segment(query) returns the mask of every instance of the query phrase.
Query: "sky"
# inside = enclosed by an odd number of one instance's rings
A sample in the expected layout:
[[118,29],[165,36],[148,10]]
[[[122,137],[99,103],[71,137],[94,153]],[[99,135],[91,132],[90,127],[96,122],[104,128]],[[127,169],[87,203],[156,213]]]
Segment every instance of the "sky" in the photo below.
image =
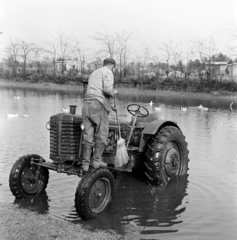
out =
[[90,48],[95,49],[99,48],[98,44],[91,37],[96,32],[101,32],[105,31],[109,33],[123,31],[127,31],[136,32],[136,37],[137,51],[139,51],[139,44],[145,42],[149,45],[165,43],[170,40],[184,44],[189,41],[198,38],[209,39],[212,35],[219,51],[228,54],[234,54],[228,49],[235,44],[232,36],[233,32],[233,27],[232,23],[237,26],[237,0],[132,0],[27,0],[0,0],[0,49],[4,48],[9,40],[9,38],[35,42],[39,42],[55,38],[60,31],[66,32],[75,36],[80,40],[80,42]]

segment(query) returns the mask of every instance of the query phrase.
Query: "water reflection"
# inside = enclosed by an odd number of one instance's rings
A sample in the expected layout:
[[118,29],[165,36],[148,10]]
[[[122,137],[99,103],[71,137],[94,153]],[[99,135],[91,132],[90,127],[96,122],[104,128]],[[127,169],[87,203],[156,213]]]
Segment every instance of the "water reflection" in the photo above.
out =
[[18,205],[19,207],[33,211],[36,211],[37,213],[44,214],[48,213],[49,207],[49,206],[48,202],[50,201],[46,192],[44,191],[36,196],[23,199],[17,199],[17,197],[14,201],[14,203]]
[[[187,196],[186,187],[187,189],[187,176],[183,177],[174,179],[163,189],[152,187],[153,188],[148,187],[144,188],[144,190],[141,194],[141,202],[137,201],[137,196],[133,196],[132,203],[129,207],[129,212],[127,212],[125,216],[121,216],[122,223],[129,226],[131,222],[136,223],[136,225],[140,227],[140,234],[153,234],[173,232],[177,232],[178,228],[174,229],[171,227],[183,222],[179,218],[186,209],[186,207],[180,206],[184,197]],[[128,191],[133,189],[127,189],[124,194],[129,195]],[[123,206],[126,202],[126,198],[125,202],[121,202]]]
[[136,234],[144,235],[166,233],[178,232],[178,225],[183,222],[181,219],[182,214],[185,212],[186,208],[183,203],[184,197],[188,195],[187,191],[186,191],[188,183],[187,179],[187,175],[175,178],[163,189],[148,185],[144,183],[144,179],[138,176],[133,176],[125,175],[121,182],[117,187],[114,201],[110,210],[99,218],[87,221],[87,222],[79,220],[70,220],[73,222],[82,224],[88,227],[92,230],[96,228],[105,229],[115,229],[121,234],[129,234],[133,235],[135,230]]

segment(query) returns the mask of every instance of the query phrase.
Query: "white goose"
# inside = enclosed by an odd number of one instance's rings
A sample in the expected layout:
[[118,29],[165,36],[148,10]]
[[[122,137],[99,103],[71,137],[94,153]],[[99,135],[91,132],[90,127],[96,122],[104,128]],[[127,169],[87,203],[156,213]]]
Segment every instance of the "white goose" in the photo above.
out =
[[207,107],[203,107],[201,104],[200,106],[197,107],[202,111],[207,111],[209,109]]
[[232,104],[233,106],[233,100],[230,105],[230,110],[233,111]]
[[20,98],[20,96],[14,96],[14,99],[19,100]]
[[62,108],[64,114],[65,113],[69,113],[69,109]]
[[161,107],[155,107],[155,112],[160,112],[162,110]]
[[187,107],[180,107],[180,110],[183,111],[187,111]]
[[20,115],[16,114],[7,114],[7,115],[9,118],[18,117]]

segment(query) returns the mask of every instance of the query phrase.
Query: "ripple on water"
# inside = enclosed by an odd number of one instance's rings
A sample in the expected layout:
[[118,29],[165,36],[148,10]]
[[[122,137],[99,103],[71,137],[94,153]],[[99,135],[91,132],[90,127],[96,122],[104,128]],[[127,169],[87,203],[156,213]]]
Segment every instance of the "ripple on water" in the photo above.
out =
[[[185,215],[185,221],[186,227],[181,231],[187,235],[191,234],[194,235],[198,235],[202,239],[212,239],[216,234],[217,230],[221,228],[226,230],[223,232],[219,232],[219,236],[214,239],[224,239],[227,232],[234,232],[230,224],[230,220],[228,216],[231,214],[232,209],[227,205],[235,199],[227,199],[226,196],[230,195],[229,189],[222,189],[226,185],[221,182],[221,176],[217,174],[213,174],[205,175],[201,174],[201,176],[193,176],[192,180],[189,184],[189,190],[188,188],[189,195],[187,199],[188,203],[188,209]],[[237,218],[234,218],[233,221],[237,221]],[[190,198],[193,201],[189,201]],[[233,203],[229,204],[232,205]]]
[[[172,182],[163,190],[148,186],[144,181],[133,175],[124,175],[116,189],[114,201],[110,209],[103,215],[95,219],[87,221],[80,220],[74,206],[75,193],[79,178],[50,171],[49,183],[46,192],[32,198],[16,201],[9,190],[8,177],[12,166],[19,157],[25,154],[36,153],[48,160],[49,152],[49,133],[45,128],[45,124],[51,115],[58,113],[64,108],[71,104],[78,105],[77,113],[81,112],[81,101],[79,94],[49,92],[37,90],[6,90],[0,89],[0,100],[1,104],[0,119],[0,185],[0,201],[9,202],[16,202],[19,206],[29,208],[34,211],[49,214],[75,223],[79,222],[86,227],[93,229],[112,229],[128,236],[132,236],[136,239],[218,239],[236,239],[237,233],[237,163],[236,159],[237,133],[237,111],[221,110],[225,108],[215,103],[208,106],[198,99],[191,103],[186,98],[180,102],[169,97],[163,99],[157,98],[152,99],[148,94],[145,101],[139,94],[132,99],[128,96],[119,98],[119,114],[127,114],[126,108],[129,101],[136,102],[144,106],[152,100],[157,107],[163,104],[162,111],[157,114],[158,118],[176,121],[186,137],[190,152],[189,175],[189,183],[183,183],[179,180]],[[7,119],[7,113],[15,113],[20,115],[31,114],[31,118],[18,117],[17,119]],[[201,105],[209,107],[209,111],[203,112],[189,107]],[[181,112],[178,106],[188,106],[187,112]],[[21,97],[19,101],[14,101],[13,95]],[[126,118],[130,120],[130,114]]]
[[[185,211],[185,207],[182,204],[183,199],[186,195],[187,179],[185,178],[173,180],[165,189],[160,189],[153,186],[149,186],[133,177],[126,176],[118,187],[112,207],[106,214],[100,217],[100,222],[106,223],[107,227],[114,229],[114,227],[121,233],[132,235],[136,232],[141,235],[153,234],[165,232],[171,232],[178,231],[176,225],[178,225],[182,222],[178,217]],[[98,220],[95,225],[103,228],[103,225],[100,226]]]

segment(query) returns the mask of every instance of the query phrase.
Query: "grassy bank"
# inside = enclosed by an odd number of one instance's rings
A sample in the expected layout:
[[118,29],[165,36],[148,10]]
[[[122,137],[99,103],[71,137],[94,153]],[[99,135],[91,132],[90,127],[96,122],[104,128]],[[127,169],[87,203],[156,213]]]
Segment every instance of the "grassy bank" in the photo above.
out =
[[83,86],[82,85],[68,84],[60,84],[43,82],[39,83],[33,83],[29,81],[19,82],[11,81],[0,78],[0,87],[17,87],[27,89],[36,89],[34,88],[40,89],[65,90],[76,91],[81,90],[81,91],[83,90]]
[[[118,89],[119,87],[126,88],[136,88],[140,90],[153,90],[176,91],[188,92],[203,93],[209,93],[213,91],[222,91],[237,92],[237,81],[230,79],[224,79],[215,77],[211,78],[205,78],[200,76],[194,78],[190,78],[168,77],[162,78],[156,75],[151,77],[146,76],[142,75],[136,75],[128,76],[121,78],[115,74],[115,85]],[[6,81],[23,82],[27,81],[31,83],[45,83],[49,84],[76,85],[82,85],[82,81],[88,81],[89,73],[85,75],[74,75],[72,74],[60,75],[40,74],[32,73],[25,76],[23,75],[1,75],[2,78],[6,79]]]
[[[201,92],[195,92],[164,90],[145,90],[129,87],[119,87],[118,89],[119,95],[123,96],[124,95],[137,96],[135,95],[154,96],[162,96],[167,97],[167,96],[183,98],[202,99],[218,98],[221,99],[228,99],[231,101],[237,102],[237,92],[233,92],[225,90],[213,91],[209,93]],[[0,78],[0,87],[14,87],[26,89],[44,89],[51,90],[66,91],[70,91],[74,92],[83,91],[83,86],[81,83],[80,85],[71,83],[69,84],[61,84],[41,82],[42,83],[33,83],[29,81],[20,82],[16,82],[7,80]]]
[[65,240],[69,239],[88,240],[120,240],[124,239],[128,240],[133,238],[124,237],[115,233],[116,232],[110,231],[94,230],[93,232],[83,228],[80,224],[74,224],[63,220],[55,219],[45,214],[40,214],[24,209],[19,208],[16,204],[6,204],[0,202],[0,239],[3,240],[21,239],[28,240],[46,240],[50,239]]

